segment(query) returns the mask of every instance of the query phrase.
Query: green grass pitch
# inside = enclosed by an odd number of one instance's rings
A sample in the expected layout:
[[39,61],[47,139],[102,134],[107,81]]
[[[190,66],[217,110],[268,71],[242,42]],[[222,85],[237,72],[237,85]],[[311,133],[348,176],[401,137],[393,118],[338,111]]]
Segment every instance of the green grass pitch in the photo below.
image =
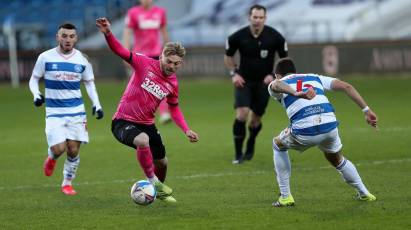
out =
[[272,100],[263,119],[263,129],[257,139],[255,159],[242,165],[232,165],[233,149],[231,130],[234,116],[232,84],[227,80],[181,80],[180,85],[180,105],[191,128],[200,134],[200,142],[192,145],[174,124],[158,126],[165,142],[169,164],[167,184],[173,188],[178,204],[170,206],[158,201],[147,207],[137,206],[130,199],[129,190],[133,182],[144,177],[135,157],[134,150],[122,145],[115,140],[110,131],[110,122],[126,82],[97,82],[97,87],[106,116],[100,121],[90,116],[90,101],[83,90],[87,108],[90,143],[81,147],[81,162],[74,185],[79,194],[73,197],[64,196],[59,189],[62,178],[62,168],[64,157],[60,159],[54,175],[48,178],[43,175],[42,164],[46,156],[47,145],[44,130],[44,108],[35,108],[26,83],[19,89],[12,89],[7,85],[0,85],[0,229],[247,229],[411,229],[411,153],[410,149],[411,137],[411,90],[411,77],[391,78],[387,76],[369,76],[365,78],[350,76],[347,80],[359,90],[379,117],[380,124],[378,133],[365,123],[361,110],[342,93],[328,93],[329,98],[335,106],[345,156],[355,164],[363,180],[379,201],[372,203],[363,203],[353,200],[354,190],[343,182],[336,170],[331,168],[317,148],[313,148],[301,154],[290,150],[292,165],[291,189],[296,202],[296,207],[278,209],[270,205],[277,198],[278,190],[273,169],[271,141],[288,123],[285,113],[278,103]]

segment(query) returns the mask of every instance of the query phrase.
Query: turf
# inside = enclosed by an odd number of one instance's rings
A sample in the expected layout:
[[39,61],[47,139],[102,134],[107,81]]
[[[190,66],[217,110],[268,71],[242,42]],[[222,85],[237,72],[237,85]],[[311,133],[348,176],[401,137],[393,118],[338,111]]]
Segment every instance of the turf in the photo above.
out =
[[[181,80],[180,85],[180,105],[191,128],[200,134],[201,141],[192,145],[174,124],[158,125],[165,143],[169,160],[169,169],[167,184],[173,188],[179,204],[170,206],[158,201],[147,207],[137,206],[130,199],[129,190],[134,181],[142,179],[143,175],[135,159],[134,150],[119,144],[110,133],[110,121],[126,82],[96,82],[106,116],[103,120],[99,121],[89,115],[88,125],[91,143],[81,147],[81,164],[74,184],[79,194],[73,197],[64,196],[60,191],[63,159],[59,160],[55,174],[50,179],[42,175],[42,163],[45,158],[47,145],[44,132],[44,108],[35,108],[32,103],[32,97],[26,84],[19,89],[12,89],[7,85],[0,85],[1,110],[0,117],[0,197],[0,229],[219,229],[411,229],[410,211],[411,207],[410,169],[411,165],[410,146],[411,126],[409,119],[411,114],[410,93],[411,78],[391,78],[387,76],[370,76],[366,78],[351,76],[346,79],[359,90],[380,118],[379,132],[366,125],[361,110],[341,93],[327,94],[335,106],[346,157],[356,164],[364,182],[379,200],[373,203],[364,203],[353,200],[354,190],[345,184],[338,173],[329,166],[318,149],[314,148],[302,153],[290,152],[293,170],[291,184],[296,206],[292,208],[273,208],[270,203],[277,198],[278,190],[273,169],[271,142],[272,137],[280,132],[288,123],[285,113],[277,102],[271,100],[263,121],[264,127],[258,138],[255,159],[242,165],[232,165],[233,149],[231,130],[234,116],[232,84],[228,81],[218,80]],[[89,113],[90,104],[87,97],[86,104]]]

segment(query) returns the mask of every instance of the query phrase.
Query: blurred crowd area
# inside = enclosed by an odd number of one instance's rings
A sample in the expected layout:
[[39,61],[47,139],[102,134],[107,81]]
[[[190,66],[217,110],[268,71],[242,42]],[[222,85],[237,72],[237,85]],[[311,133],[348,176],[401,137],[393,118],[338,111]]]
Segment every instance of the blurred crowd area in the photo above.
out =
[[[409,39],[411,35],[411,14],[407,13],[411,6],[411,1],[407,0],[206,0],[156,0],[155,4],[166,8],[168,17],[168,29],[172,40],[181,41],[184,45],[193,47],[212,46],[223,46],[226,38],[229,34],[248,23],[248,10],[251,5],[256,4],[264,5],[267,9],[267,24],[279,30],[286,38],[289,43],[319,43],[370,40],[394,40]],[[79,48],[98,49],[105,45],[103,40],[97,36],[97,31],[95,27],[95,18],[103,16],[107,17],[112,21],[113,29],[116,35],[121,35],[124,25],[124,17],[129,7],[140,4],[138,0],[14,0],[10,1],[0,1],[0,24],[3,29],[5,25],[11,25],[16,33],[18,50],[37,50],[51,47],[55,45],[55,35],[58,25],[67,21],[74,23],[77,27],[80,39]],[[7,50],[7,34],[4,30],[0,30],[0,50]]]
[[[29,49],[39,49],[55,45],[55,37],[56,31],[59,25],[64,22],[70,22],[76,25],[79,36],[83,39],[88,37],[95,32],[95,24],[94,22],[96,17],[105,16],[109,18],[118,19],[122,17],[129,7],[134,5],[139,1],[133,0],[12,0],[10,1],[0,1],[0,21],[3,25],[6,23],[12,23],[17,35],[18,48],[24,50]],[[0,49],[5,49],[7,46],[7,39],[4,38],[5,34],[4,29],[0,36]]]

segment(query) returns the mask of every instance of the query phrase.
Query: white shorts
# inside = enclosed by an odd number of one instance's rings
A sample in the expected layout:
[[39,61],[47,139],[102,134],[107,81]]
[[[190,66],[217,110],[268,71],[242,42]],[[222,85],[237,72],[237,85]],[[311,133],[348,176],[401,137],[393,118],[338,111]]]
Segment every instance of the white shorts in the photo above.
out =
[[54,117],[46,118],[46,126],[45,130],[49,147],[53,146],[60,143],[65,142],[67,139],[72,140],[80,141],[84,143],[89,143],[89,138],[87,128],[87,123],[86,116],[76,116],[72,117]]
[[335,153],[339,152],[342,148],[342,144],[338,132],[338,128],[336,128],[331,131],[330,132],[314,136],[308,136],[298,135],[292,134],[290,128],[286,128],[275,138],[279,139],[282,144],[285,149],[294,149],[302,152],[313,146],[318,146],[318,148],[324,152],[329,153]]

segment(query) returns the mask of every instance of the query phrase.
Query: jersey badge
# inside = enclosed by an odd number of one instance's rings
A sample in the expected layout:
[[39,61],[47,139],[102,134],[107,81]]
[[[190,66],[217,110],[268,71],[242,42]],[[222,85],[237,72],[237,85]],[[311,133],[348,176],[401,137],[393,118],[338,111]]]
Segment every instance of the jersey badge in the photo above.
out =
[[260,57],[262,58],[266,58],[268,55],[268,50],[261,50],[260,53]]
[[82,72],[83,69],[81,65],[77,64],[73,66],[75,67],[74,68],[75,72],[79,73]]

